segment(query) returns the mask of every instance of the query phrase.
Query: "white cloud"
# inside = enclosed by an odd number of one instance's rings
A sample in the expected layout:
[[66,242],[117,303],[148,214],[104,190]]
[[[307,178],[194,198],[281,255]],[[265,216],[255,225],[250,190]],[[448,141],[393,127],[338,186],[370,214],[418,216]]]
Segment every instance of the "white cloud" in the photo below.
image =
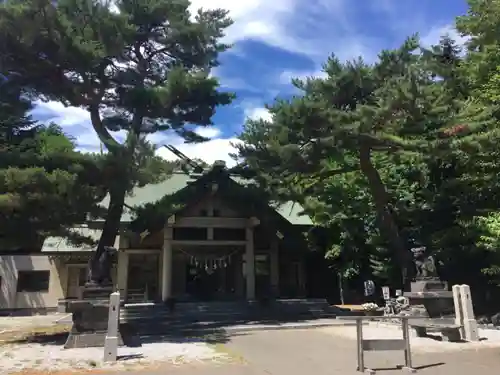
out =
[[292,80],[292,79],[297,78],[303,80],[307,78],[326,78],[326,73],[320,69],[312,71],[293,71],[287,70],[282,72],[279,77],[279,82],[282,84],[290,84]]
[[[187,156],[191,158],[197,158],[203,160],[209,164],[211,164],[217,160],[222,160],[226,161],[226,165],[230,167],[235,165],[237,163],[229,157],[229,154],[235,152],[235,148],[231,145],[232,143],[236,144],[240,142],[237,138],[225,138],[213,139],[206,142],[194,144],[186,144],[179,138],[166,139],[168,140],[163,144],[171,144],[182,152]],[[178,158],[164,147],[160,147],[157,152],[158,155],[168,160],[177,160]]]
[[244,114],[245,118],[247,118],[251,120],[257,120],[261,119],[269,121],[273,118],[271,114],[266,108],[262,107],[250,107],[252,108],[248,108],[244,109]]
[[97,135],[93,129],[88,129],[88,131],[82,133],[76,136],[77,145],[77,149],[83,152],[94,151],[100,147],[101,143]]
[[[62,126],[65,132],[75,137],[77,144],[77,149],[83,152],[95,152],[100,149],[101,143],[90,123],[90,117],[87,111],[81,108],[73,107],[65,107],[59,102],[37,102],[33,112],[34,119],[39,119],[44,122],[54,122]],[[234,163],[229,157],[229,153],[234,152],[234,148],[229,143],[238,141],[235,139],[214,139],[221,135],[221,130],[215,127],[196,127],[195,132],[203,137],[210,138],[210,141],[199,144],[183,144],[183,140],[177,136],[155,133],[148,136],[148,140],[158,145],[169,144],[173,144],[188,156],[193,157],[200,158],[210,163],[216,160],[226,160],[229,164]],[[112,133],[119,142],[123,141],[126,135],[126,131],[121,131]],[[168,156],[169,152],[165,148],[160,148],[157,153],[162,156]]]
[[[163,133],[154,133],[148,136],[148,140],[158,146],[157,154],[162,157],[168,160],[177,160],[177,157],[162,146],[169,144],[174,146],[190,158],[198,158],[210,164],[217,160],[225,160],[228,166],[235,166],[235,161],[230,158],[229,154],[235,152],[235,148],[230,144],[241,142],[235,138],[214,138],[221,134],[220,129],[214,128],[197,128],[195,131],[199,134],[208,138],[213,138],[206,142],[200,143],[186,144],[180,136]],[[78,149],[83,152],[95,152],[99,150],[100,142],[97,136],[93,130],[89,129],[88,131],[77,136]]]
[[195,128],[195,131],[199,136],[212,139],[217,137],[221,134],[221,130],[215,127],[200,127],[202,126]]
[[296,53],[303,54],[318,62],[322,62],[334,50],[338,52],[338,58],[347,59],[361,55],[372,55],[371,51],[372,41],[368,38],[362,39],[357,35],[347,17],[347,11],[352,5],[345,0],[213,0],[192,0],[192,11],[202,7],[206,9],[221,8],[228,10],[231,18],[236,22],[228,28],[225,40],[230,43],[248,39],[255,40]]
[[[294,11],[296,0],[276,0],[272,1],[260,0],[241,0],[237,1],[231,0],[191,0],[191,8],[193,13],[200,8],[208,9],[221,8],[229,11],[229,16],[236,22],[227,30],[226,41],[233,42],[249,38],[260,38],[268,35],[276,30],[279,19]],[[274,19],[278,22],[269,22]]]
[[421,38],[421,42],[423,46],[427,47],[438,44],[442,36],[447,35],[456,41],[457,44],[461,46],[465,45],[469,38],[464,36],[460,35],[453,25],[449,24],[445,25],[436,26],[432,28],[425,34]]
[[32,112],[32,115],[37,118],[43,118],[43,121],[48,122],[54,122],[63,127],[78,125],[85,123],[90,122],[90,115],[86,109],[75,107],[66,107],[59,102],[50,101],[48,102],[35,101],[34,103],[35,107]]

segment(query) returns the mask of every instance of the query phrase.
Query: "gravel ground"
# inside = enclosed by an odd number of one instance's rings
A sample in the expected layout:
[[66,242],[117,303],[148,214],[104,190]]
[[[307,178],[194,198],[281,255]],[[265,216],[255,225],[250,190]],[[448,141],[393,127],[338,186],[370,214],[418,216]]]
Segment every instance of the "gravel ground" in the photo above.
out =
[[10,373],[28,369],[57,371],[64,370],[105,369],[113,370],[130,369],[137,367],[159,365],[163,363],[181,364],[196,361],[211,361],[215,362],[222,361],[227,358],[227,354],[217,351],[215,347],[205,343],[148,343],[138,348],[130,348],[124,347],[118,349],[118,361],[114,363],[106,363],[102,361],[103,355],[103,348],[90,348],[64,349],[59,345],[23,344],[9,345],[0,347],[0,373]]
[[[58,320],[65,318],[69,314],[48,314],[46,315],[20,316],[4,317],[6,316],[0,317],[0,332],[5,331],[9,331],[15,329],[19,329],[35,327],[50,326],[54,325]],[[68,321],[71,323],[71,320]]]
[[[423,353],[436,352],[446,352],[451,351],[472,349],[476,350],[484,348],[493,348],[500,347],[500,331],[494,330],[479,329],[479,335],[482,341],[476,342],[448,342],[442,341],[439,334],[424,338],[417,337],[414,330],[410,330],[412,352],[419,352]],[[402,332],[399,327],[386,324],[379,324],[375,323],[367,326],[363,326],[363,337],[366,339],[396,339],[402,337]],[[356,328],[351,326],[346,326],[342,327],[333,327],[321,328],[321,332],[350,339],[356,340]]]

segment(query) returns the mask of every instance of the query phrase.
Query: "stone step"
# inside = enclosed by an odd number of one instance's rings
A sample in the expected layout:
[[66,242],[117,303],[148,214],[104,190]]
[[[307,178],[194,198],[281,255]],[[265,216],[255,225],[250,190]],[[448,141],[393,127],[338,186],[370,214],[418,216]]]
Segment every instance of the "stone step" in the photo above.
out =
[[136,313],[132,314],[126,312],[121,314],[121,320],[126,321],[153,320],[154,321],[164,320],[169,321],[185,321],[189,320],[193,321],[208,320],[249,319],[253,318],[255,319],[278,318],[289,319],[305,317],[316,318],[335,318],[338,314],[332,312],[322,311],[316,311],[290,312],[286,313],[273,311],[263,311],[247,312],[243,311],[239,312],[223,313],[216,313],[212,312],[203,314],[181,314],[177,312],[171,313],[167,311],[146,314]]
[[253,320],[278,319],[303,319],[334,318],[343,312],[339,309],[331,306],[324,300],[275,300],[264,305],[254,302],[221,302],[205,303],[183,302],[177,303],[173,312],[169,311],[163,304],[128,304],[121,311],[121,319],[125,321],[148,324],[155,322],[164,321],[169,323],[176,322],[219,321]]
[[354,322],[341,321],[337,319],[327,318],[323,319],[280,320],[255,321],[245,320],[237,321],[233,320],[205,321],[185,322],[173,322],[169,323],[165,322],[152,324],[142,324],[133,325],[137,330],[141,336],[156,336],[160,335],[185,337],[203,335],[212,332],[227,332],[231,333],[261,330],[294,329],[315,328],[329,326],[337,326],[354,325]]
[[269,307],[261,307],[263,308],[247,309],[209,310],[187,310],[175,309],[172,313],[165,308],[137,310],[122,310],[121,315],[124,316],[159,316],[172,315],[183,316],[224,315],[258,314],[264,314],[271,313],[288,315],[286,314],[323,314],[338,315],[340,312],[334,309],[311,308],[307,309],[299,308],[289,308],[285,309]]

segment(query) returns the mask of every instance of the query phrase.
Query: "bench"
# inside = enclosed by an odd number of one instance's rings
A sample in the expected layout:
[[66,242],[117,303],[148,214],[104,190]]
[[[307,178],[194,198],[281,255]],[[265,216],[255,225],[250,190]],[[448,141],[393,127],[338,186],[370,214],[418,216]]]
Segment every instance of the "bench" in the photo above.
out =
[[427,332],[441,332],[444,341],[455,342],[461,341],[461,326],[454,323],[450,321],[439,322],[439,319],[427,318],[429,319],[415,320],[410,322],[410,326],[415,330],[418,337],[428,337]]

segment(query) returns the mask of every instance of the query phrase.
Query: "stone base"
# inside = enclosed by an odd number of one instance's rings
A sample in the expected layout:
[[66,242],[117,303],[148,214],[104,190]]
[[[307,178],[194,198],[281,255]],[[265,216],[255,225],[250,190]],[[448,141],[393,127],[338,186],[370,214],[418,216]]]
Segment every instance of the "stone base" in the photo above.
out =
[[[103,347],[105,346],[107,331],[78,331],[74,324],[64,345],[65,349],[75,348],[98,347]],[[118,346],[137,347],[141,347],[141,340],[137,333],[127,324],[120,324],[117,339]]]
[[[98,347],[104,347],[107,332],[103,331],[88,332],[86,333],[82,332],[78,332],[72,328],[70,333],[64,346],[65,349],[77,348]],[[118,346],[123,346],[123,340],[120,334],[118,340]]]
[[438,279],[424,279],[422,280],[417,280],[411,283],[411,293],[425,292],[448,291],[448,284]]
[[404,296],[408,298],[410,305],[410,315],[423,317],[438,318],[448,316],[454,316],[454,312],[453,293],[447,289],[447,283],[437,279],[423,279],[411,283],[411,292],[404,292]]
[[82,292],[82,296],[83,300],[104,300],[109,301],[110,296],[113,291],[113,285],[109,285],[101,286],[103,285],[86,284]]
[[[74,301],[70,303],[69,310],[72,312],[73,324],[64,348],[100,347],[104,347],[108,327],[109,309],[109,297],[108,302],[87,300]],[[125,324],[119,324],[118,341],[120,345],[135,347],[141,346],[139,337],[129,325]]]

